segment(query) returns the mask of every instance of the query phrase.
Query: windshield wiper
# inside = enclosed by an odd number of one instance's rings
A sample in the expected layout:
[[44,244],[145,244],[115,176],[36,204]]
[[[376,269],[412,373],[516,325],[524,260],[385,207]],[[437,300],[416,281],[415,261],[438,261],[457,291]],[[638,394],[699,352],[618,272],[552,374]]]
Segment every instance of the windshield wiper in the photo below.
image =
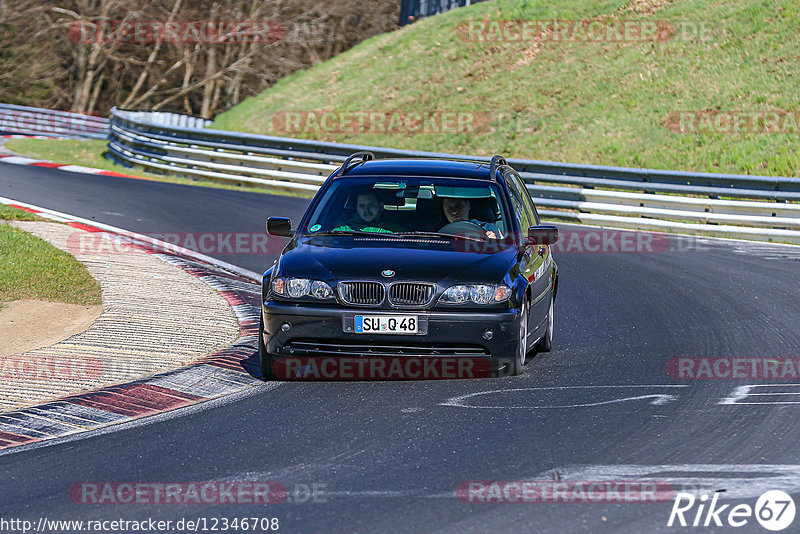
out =
[[468,236],[461,234],[449,234],[437,232],[421,231],[415,231],[411,232],[397,232],[390,235],[409,236],[431,237],[446,238],[459,238],[472,241],[479,242],[484,242],[485,240],[478,237],[472,236]]
[[309,233],[303,234],[308,237],[325,236],[364,236],[387,235],[391,235],[379,232],[369,232],[361,231],[345,230],[343,231],[330,231],[313,233]]

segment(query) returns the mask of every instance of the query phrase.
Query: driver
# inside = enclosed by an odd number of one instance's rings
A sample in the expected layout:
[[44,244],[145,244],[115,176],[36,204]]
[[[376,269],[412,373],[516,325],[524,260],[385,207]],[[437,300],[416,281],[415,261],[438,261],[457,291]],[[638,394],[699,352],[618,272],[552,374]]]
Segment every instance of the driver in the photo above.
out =
[[385,215],[384,204],[375,192],[368,191],[358,195],[356,199],[356,213],[352,219],[334,228],[333,231],[357,231],[383,233],[390,233],[403,230],[399,226],[383,219]]
[[476,224],[486,232],[486,237],[494,239],[501,238],[502,234],[498,228],[494,223],[480,221],[476,219],[470,219],[469,212],[471,206],[469,200],[461,198],[445,198],[443,202],[443,210],[449,224],[461,221],[467,221]]

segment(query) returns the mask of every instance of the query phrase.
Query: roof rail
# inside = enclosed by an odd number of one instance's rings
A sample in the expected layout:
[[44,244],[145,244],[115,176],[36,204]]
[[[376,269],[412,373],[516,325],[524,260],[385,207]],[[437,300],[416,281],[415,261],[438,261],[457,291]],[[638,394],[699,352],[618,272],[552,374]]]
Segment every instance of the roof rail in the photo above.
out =
[[496,177],[495,175],[498,166],[503,165],[507,165],[507,161],[504,157],[499,155],[496,155],[492,157],[490,164],[490,178],[495,181]]
[[331,177],[342,176],[346,174],[348,165],[355,159],[361,157],[360,163],[375,159],[374,153],[367,151],[360,151],[352,154],[348,156],[340,168],[335,171]]

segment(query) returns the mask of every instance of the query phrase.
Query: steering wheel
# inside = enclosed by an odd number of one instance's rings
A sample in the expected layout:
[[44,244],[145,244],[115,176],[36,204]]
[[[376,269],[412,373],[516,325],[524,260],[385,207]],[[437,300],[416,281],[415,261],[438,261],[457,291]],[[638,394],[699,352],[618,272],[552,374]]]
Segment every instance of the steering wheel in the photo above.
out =
[[477,231],[481,237],[485,238],[487,232],[478,224],[469,220],[462,220],[450,223],[446,225],[439,230],[439,233],[454,235],[467,235],[475,233]]

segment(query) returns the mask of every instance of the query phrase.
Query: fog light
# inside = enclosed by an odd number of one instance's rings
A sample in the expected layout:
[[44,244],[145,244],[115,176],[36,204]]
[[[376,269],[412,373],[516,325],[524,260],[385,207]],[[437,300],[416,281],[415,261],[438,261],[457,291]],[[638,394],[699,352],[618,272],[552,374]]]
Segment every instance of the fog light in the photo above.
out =
[[291,324],[287,322],[286,322],[281,325],[281,331],[286,332],[288,332],[291,328]]
[[485,330],[482,336],[484,340],[491,340],[493,336],[493,331],[490,329],[486,329],[488,330]]

